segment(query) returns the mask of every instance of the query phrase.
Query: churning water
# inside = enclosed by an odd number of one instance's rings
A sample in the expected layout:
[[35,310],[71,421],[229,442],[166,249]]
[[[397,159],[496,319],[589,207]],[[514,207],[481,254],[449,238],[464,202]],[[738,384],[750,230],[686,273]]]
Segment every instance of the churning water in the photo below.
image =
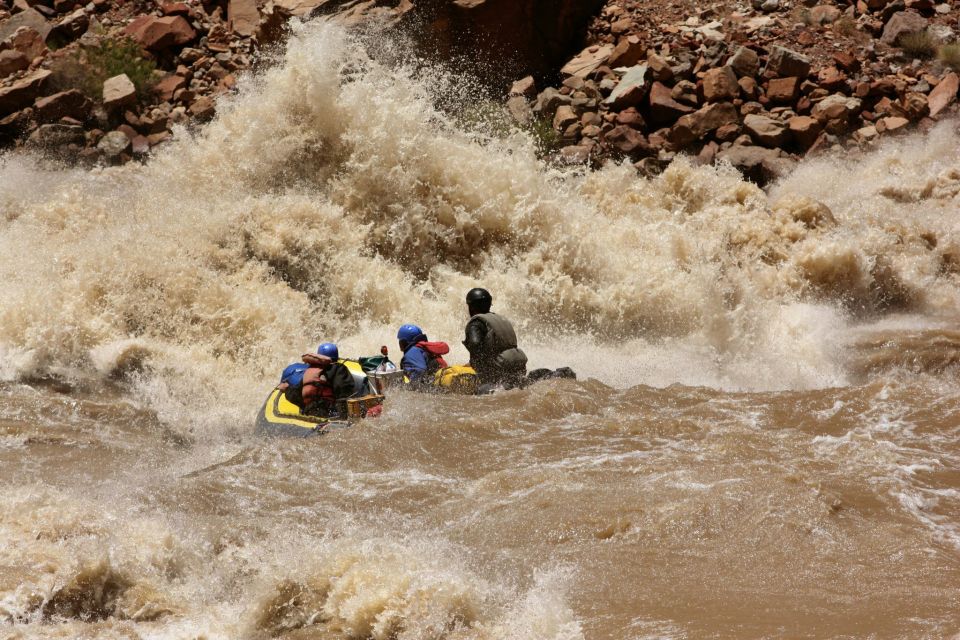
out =
[[[394,62],[332,26],[298,26],[284,54],[221,106],[217,119],[195,135],[186,131],[147,164],[87,172],[54,168],[19,153],[0,161],[0,638],[304,638],[493,639],[846,637],[943,638],[960,633],[960,224],[960,138],[953,122],[925,136],[899,139],[866,156],[809,161],[766,194],[730,170],[677,161],[656,179],[639,179],[628,165],[590,173],[545,167],[524,134],[490,137],[469,129],[450,105],[469,106],[472,92],[455,77]],[[495,308],[514,319],[533,366],[573,366],[581,377],[478,398],[393,394],[382,419],[312,440],[264,440],[252,435],[253,416],[282,367],[322,340],[336,339],[343,354],[374,353],[405,322],[417,322],[462,360],[463,293],[479,284],[493,291]]]

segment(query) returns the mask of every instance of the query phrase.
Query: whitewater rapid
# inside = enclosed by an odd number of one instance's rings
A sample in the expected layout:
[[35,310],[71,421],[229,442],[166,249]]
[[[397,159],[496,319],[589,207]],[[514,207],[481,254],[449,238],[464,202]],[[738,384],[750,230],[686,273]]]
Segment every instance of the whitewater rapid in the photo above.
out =
[[[182,129],[146,163],[88,171],[60,167],[23,152],[0,157],[0,538],[0,629],[11,637],[266,638],[454,638],[945,637],[960,632],[960,484],[960,421],[955,366],[960,360],[960,165],[956,122],[942,122],[929,134],[890,139],[875,151],[810,159],[766,193],[732,170],[678,159],[657,178],[640,178],[629,164],[591,172],[544,163],[523,131],[500,135],[466,126],[459,115],[483,94],[442,69],[404,59],[390,39],[361,40],[328,24],[297,24],[285,51],[218,104],[218,116],[201,130]],[[271,442],[252,436],[253,415],[284,366],[322,341],[335,340],[345,355],[376,354],[402,323],[416,322],[462,361],[463,294],[478,284],[493,291],[495,309],[513,319],[532,366],[572,366],[581,376],[486,398],[394,396],[380,421],[320,440]]]

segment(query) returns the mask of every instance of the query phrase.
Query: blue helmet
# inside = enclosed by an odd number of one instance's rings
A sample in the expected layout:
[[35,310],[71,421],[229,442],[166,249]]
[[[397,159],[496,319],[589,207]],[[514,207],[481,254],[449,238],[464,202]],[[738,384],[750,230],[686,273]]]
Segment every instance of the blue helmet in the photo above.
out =
[[410,324],[405,324],[398,329],[397,338],[399,342],[408,344],[413,342],[419,337],[423,336],[423,332],[421,328],[416,325]]
[[320,345],[317,349],[317,353],[327,357],[334,361],[339,360],[339,354],[337,345],[333,343],[327,342]]
[[288,366],[282,371],[281,382],[285,382],[293,386],[298,385],[302,380],[304,371],[308,369],[309,365],[302,363],[295,363]]

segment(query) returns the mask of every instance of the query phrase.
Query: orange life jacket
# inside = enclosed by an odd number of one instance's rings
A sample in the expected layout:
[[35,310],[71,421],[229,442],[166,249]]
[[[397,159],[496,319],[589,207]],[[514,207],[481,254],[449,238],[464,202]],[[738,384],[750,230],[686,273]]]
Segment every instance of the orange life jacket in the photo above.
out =
[[428,372],[432,373],[434,371],[441,368],[446,368],[448,365],[442,356],[450,352],[450,348],[447,343],[438,341],[434,342],[422,341],[415,344],[416,347],[423,349],[427,356],[428,362]]
[[308,407],[316,401],[326,401],[332,404],[335,400],[334,391],[332,386],[327,380],[322,369],[315,367],[310,367],[303,373],[302,392],[303,406]]

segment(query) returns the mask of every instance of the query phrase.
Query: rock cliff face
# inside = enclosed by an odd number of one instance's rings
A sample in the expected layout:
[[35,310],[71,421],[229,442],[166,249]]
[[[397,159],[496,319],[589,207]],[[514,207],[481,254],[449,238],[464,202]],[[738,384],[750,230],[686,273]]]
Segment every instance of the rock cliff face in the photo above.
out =
[[572,51],[581,48],[587,25],[603,4],[604,0],[398,0],[281,0],[281,5],[295,15],[329,15],[350,24],[373,19],[381,19],[408,28],[409,33],[422,44],[422,51],[470,68],[483,79],[494,82],[529,74],[542,77],[555,73]]

